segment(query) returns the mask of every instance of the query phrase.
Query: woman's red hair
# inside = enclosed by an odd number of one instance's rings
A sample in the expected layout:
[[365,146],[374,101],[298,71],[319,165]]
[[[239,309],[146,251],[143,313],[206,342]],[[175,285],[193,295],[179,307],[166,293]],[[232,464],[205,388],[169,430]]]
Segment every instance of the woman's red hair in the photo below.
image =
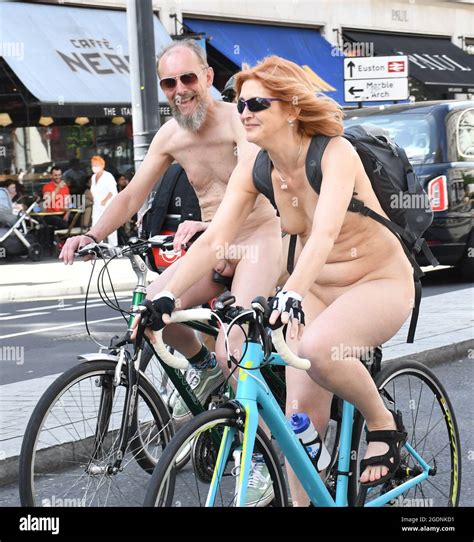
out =
[[248,80],[256,80],[268,89],[271,97],[278,98],[294,106],[296,119],[298,120],[298,129],[308,136],[319,134],[334,136],[343,134],[342,111],[339,105],[329,97],[317,94],[319,90],[302,68],[293,62],[274,55],[265,58],[254,67],[242,70],[235,77],[235,88],[239,96],[243,83]]

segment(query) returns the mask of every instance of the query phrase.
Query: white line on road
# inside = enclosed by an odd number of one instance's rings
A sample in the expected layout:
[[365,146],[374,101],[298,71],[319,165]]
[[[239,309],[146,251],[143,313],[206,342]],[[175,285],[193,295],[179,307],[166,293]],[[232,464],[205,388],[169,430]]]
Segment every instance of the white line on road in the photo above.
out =
[[43,310],[55,308],[57,309],[59,308],[72,306],[70,305],[64,305],[54,304],[56,305],[52,305],[41,307],[30,308],[24,309],[18,309],[17,313],[18,312],[29,312],[39,310]]
[[[38,333],[42,333],[48,331],[56,330],[84,325],[84,322],[78,322],[76,323],[39,329],[22,332],[5,335],[0,336],[0,339],[15,337]],[[88,321],[88,324],[90,324],[108,321],[115,320],[124,318],[121,316],[117,316],[119,317],[115,317]]]
[[23,318],[41,315],[50,314],[50,310],[46,312],[34,312],[25,314],[17,315],[6,316],[0,317],[0,321],[6,321]]
[[[62,308],[58,309],[58,313],[60,311],[69,311],[80,310],[84,310],[84,305],[80,306],[67,308]],[[87,309],[97,307],[105,307],[105,305],[102,301],[100,304],[89,304],[87,305]]]

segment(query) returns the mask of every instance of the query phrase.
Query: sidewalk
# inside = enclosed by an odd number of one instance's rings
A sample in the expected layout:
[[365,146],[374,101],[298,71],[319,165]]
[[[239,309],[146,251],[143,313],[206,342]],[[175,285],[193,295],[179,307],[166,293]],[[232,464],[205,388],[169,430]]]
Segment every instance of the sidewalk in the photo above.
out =
[[[407,345],[406,340],[409,319],[403,327],[383,348],[383,358],[385,363],[403,359],[414,359],[427,364],[452,361],[465,357],[474,352],[474,289],[465,289],[427,297],[422,300],[415,343]],[[18,475],[18,458],[24,433],[32,411],[43,392],[58,375],[48,376],[0,386],[0,485],[14,482]],[[36,264],[34,267],[20,264],[15,271],[4,273],[6,266],[1,268],[2,278],[2,285],[0,289],[0,300],[7,300],[44,297],[52,296],[56,298],[67,295],[79,294],[85,291],[90,271],[90,263],[81,262],[65,268],[54,263]],[[112,262],[112,276],[117,289],[131,288],[134,284],[134,275],[127,261]],[[17,285],[24,280],[30,283],[23,286]]]
[[[0,303],[51,298],[57,299],[62,297],[85,294],[92,269],[92,262],[78,261],[69,266],[65,266],[61,261],[52,260],[43,262],[36,262],[24,261],[20,263],[4,264],[0,265]],[[111,261],[108,266],[115,291],[131,291],[136,284],[136,276],[128,259],[124,258]],[[104,264],[98,261],[91,284],[91,293],[97,293],[96,282],[98,273]],[[158,275],[149,270],[147,278],[150,282]],[[105,282],[107,290],[110,291],[110,285],[106,274]]]

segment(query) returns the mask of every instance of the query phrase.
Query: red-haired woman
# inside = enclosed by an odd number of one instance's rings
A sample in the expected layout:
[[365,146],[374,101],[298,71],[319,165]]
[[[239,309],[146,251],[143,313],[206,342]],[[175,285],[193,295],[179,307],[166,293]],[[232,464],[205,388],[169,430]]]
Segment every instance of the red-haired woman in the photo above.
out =
[[[91,180],[91,185],[90,190],[93,196],[92,227],[97,223],[108,205],[114,196],[117,195],[117,184],[113,175],[105,170],[105,162],[103,158],[99,156],[93,156],[91,159],[91,166],[93,173]],[[117,245],[117,233],[115,230],[108,238],[108,242],[113,245]]]
[[[359,158],[351,145],[343,137],[342,113],[334,101],[316,95],[315,88],[303,69],[289,61],[272,55],[254,67],[236,75],[239,112],[249,140],[267,152],[272,164],[271,181],[283,231],[298,235],[299,244],[295,268],[276,297],[272,323],[280,316],[285,324],[291,315],[287,340],[300,356],[311,360],[311,367],[308,373],[287,367],[287,412],[307,411],[319,433],[324,434],[328,423],[333,392],[351,402],[365,417],[371,436],[365,460],[361,465],[361,483],[376,485],[392,476],[405,435],[401,420],[386,408],[369,373],[357,357],[362,348],[371,348],[386,342],[398,331],[411,312],[414,293],[412,268],[395,236],[382,225],[358,213],[347,212],[353,192],[369,207],[385,216]],[[255,160],[239,163],[233,173],[223,201],[209,228],[190,250],[183,264],[167,286],[167,294],[177,298],[214,265],[216,248],[233,239],[253,206],[258,193],[253,177]],[[311,187],[306,174],[305,164],[312,137],[320,134],[331,136],[321,161],[322,183],[319,195]],[[293,503],[300,506],[309,503],[306,495],[292,474],[290,480]],[[158,310],[169,307],[169,297],[154,301]],[[304,315],[307,323],[303,334]]]

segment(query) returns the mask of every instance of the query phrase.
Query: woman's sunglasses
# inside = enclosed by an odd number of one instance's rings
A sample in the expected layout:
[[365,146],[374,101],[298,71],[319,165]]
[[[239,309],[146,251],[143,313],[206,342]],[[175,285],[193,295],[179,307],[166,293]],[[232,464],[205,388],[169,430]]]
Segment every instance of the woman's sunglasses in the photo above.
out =
[[199,75],[208,67],[205,67],[197,74],[193,72],[189,72],[172,77],[165,78],[160,80],[160,86],[163,91],[168,90],[173,90],[177,85],[177,80],[179,79],[183,85],[188,86],[195,85],[198,81]]
[[265,110],[271,107],[271,102],[276,101],[285,101],[277,98],[271,98],[255,97],[247,100],[239,99],[237,103],[237,107],[239,114],[243,113],[246,106],[250,112],[257,112]]

